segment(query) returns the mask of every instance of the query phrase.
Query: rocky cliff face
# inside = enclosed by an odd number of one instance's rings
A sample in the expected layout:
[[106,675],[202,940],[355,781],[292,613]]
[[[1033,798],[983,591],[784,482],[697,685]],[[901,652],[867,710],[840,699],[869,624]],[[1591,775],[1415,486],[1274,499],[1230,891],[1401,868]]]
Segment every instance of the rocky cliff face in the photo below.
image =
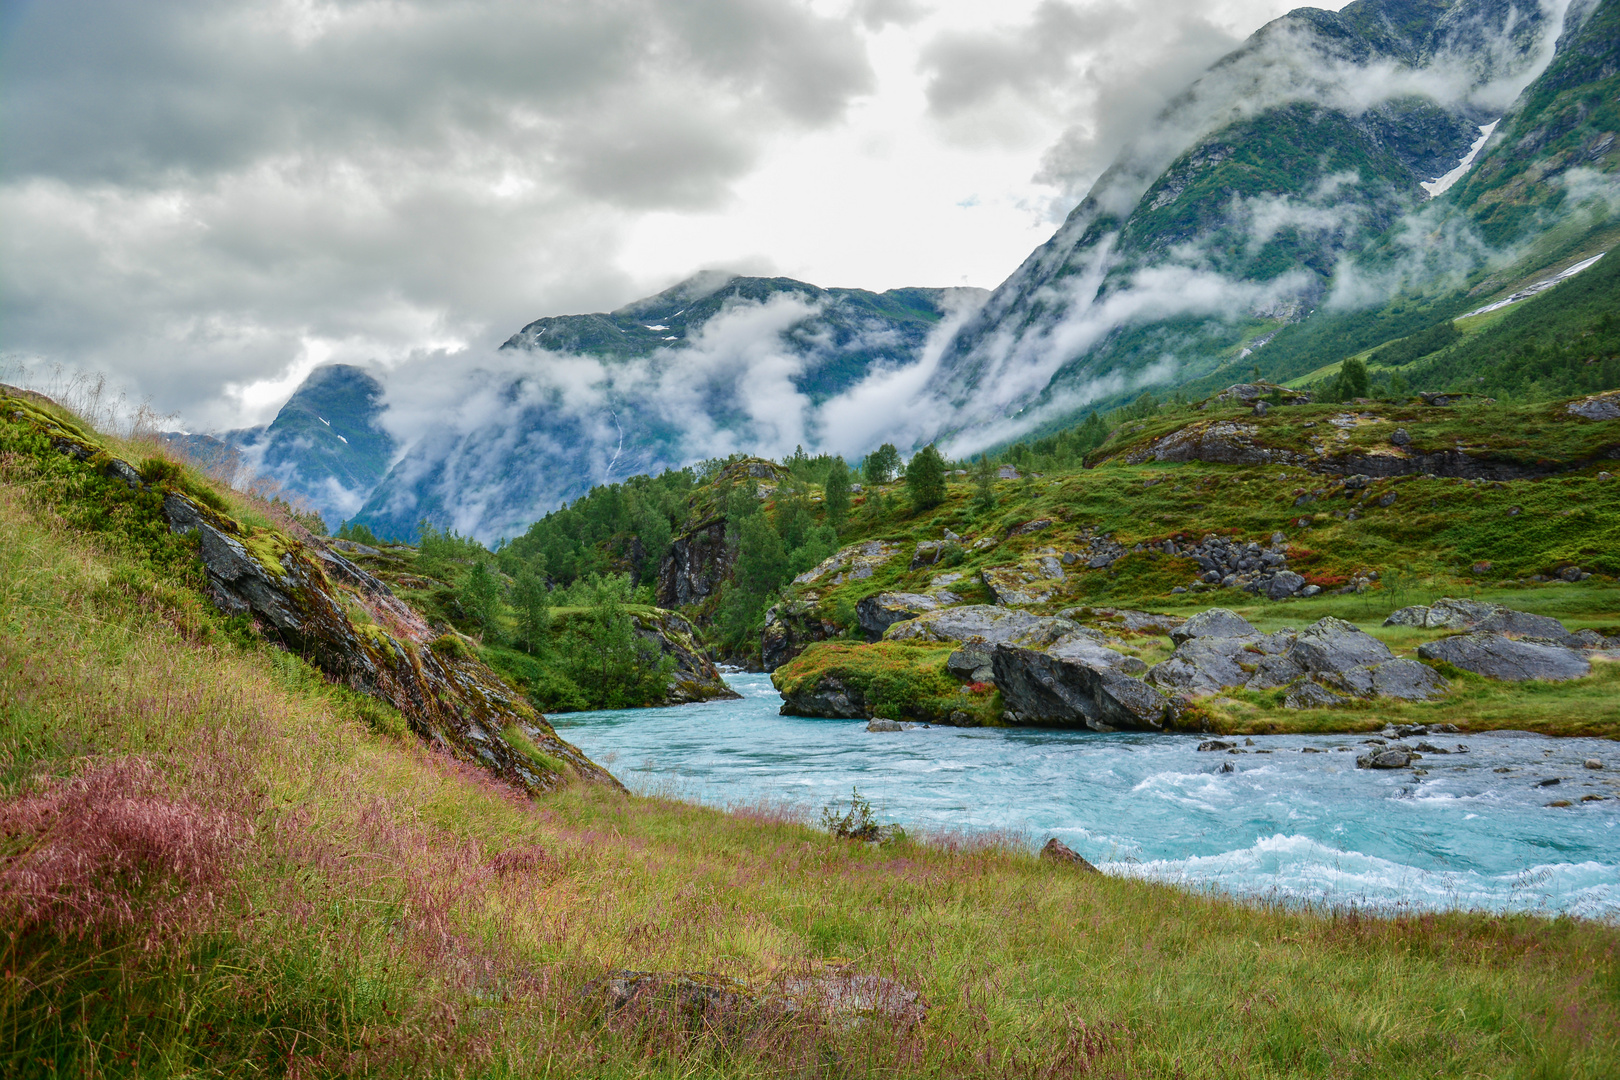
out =
[[78,431],[67,428],[39,409],[10,409],[23,401],[0,390],[0,405],[41,431],[57,451],[135,490],[161,495],[157,512],[171,531],[194,540],[212,601],[224,612],[251,618],[268,637],[310,661],[329,678],[394,706],[420,738],[532,792],[546,791],[575,779],[618,786],[611,775],[557,735],[547,722],[479,660],[457,635],[433,636],[426,623],[385,584],[334,551],[276,530],[246,526],[170,480],[146,476]]
[[727,685],[710,657],[698,640],[690,623],[676,612],[660,610],[638,619],[637,633],[658,645],[662,654],[673,659],[675,664],[664,705],[674,705],[721,699],[733,699],[741,696]]
[[698,604],[711,595],[728,576],[735,556],[726,543],[726,524],[723,518],[702,523],[673,541],[660,566],[656,597],[660,606],[666,608],[683,607]]

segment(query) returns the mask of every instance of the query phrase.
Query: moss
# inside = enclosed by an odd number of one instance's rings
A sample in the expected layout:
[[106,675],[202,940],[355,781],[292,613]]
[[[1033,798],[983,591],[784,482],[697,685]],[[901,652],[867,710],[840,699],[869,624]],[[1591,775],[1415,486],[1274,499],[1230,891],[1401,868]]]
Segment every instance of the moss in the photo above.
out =
[[474,654],[471,649],[460,635],[451,632],[440,636],[431,643],[430,648],[436,655],[449,659],[472,659]]
[[834,641],[814,644],[772,674],[773,683],[786,697],[813,690],[824,678],[835,677],[846,686],[858,690],[874,715],[930,722],[945,722],[955,713],[966,713],[971,724],[992,724],[999,712],[991,692],[965,693],[962,684],[945,670],[945,661],[957,646],[895,642],[880,642],[868,645]]
[[506,726],[502,731],[503,738],[515,749],[531,762],[543,770],[560,777],[570,776],[570,768],[566,763],[541,751],[516,723]]

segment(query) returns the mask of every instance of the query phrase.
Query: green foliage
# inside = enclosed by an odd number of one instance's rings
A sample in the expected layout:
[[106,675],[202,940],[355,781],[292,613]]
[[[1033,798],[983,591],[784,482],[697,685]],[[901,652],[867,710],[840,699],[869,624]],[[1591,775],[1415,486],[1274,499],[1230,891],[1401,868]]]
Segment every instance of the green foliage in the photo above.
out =
[[336,533],[336,538],[370,546],[378,546],[382,543],[365,524],[346,521],[342,523]]
[[657,643],[639,635],[628,606],[636,601],[628,574],[593,574],[570,587],[568,601],[584,609],[560,622],[556,649],[560,665],[590,708],[619,708],[640,706],[662,699],[667,690],[674,661],[663,656]]
[[530,653],[543,644],[554,623],[550,593],[542,576],[531,566],[524,566],[518,573],[511,591],[511,602],[516,624],[517,638]]
[[997,467],[989,456],[983,456],[974,463],[971,471],[974,488],[974,495],[970,506],[975,517],[982,517],[995,509],[996,499],[994,488],[997,478]]
[[919,512],[931,509],[941,504],[946,498],[946,463],[934,445],[930,443],[914,455],[905,470],[905,483],[911,495],[914,509]]
[[1428,356],[1450,345],[1462,337],[1453,320],[1446,319],[1425,330],[1380,348],[1368,356],[1368,365],[1376,367],[1402,366]]
[[499,551],[502,568],[515,578],[523,565],[531,565],[563,587],[591,574],[630,573],[642,584],[654,581],[675,529],[687,518],[687,500],[702,474],[712,475],[727,466],[727,461],[704,462],[694,469],[670,470],[656,477],[637,476],[620,483],[595,487],[566,507],[547,514]]
[[824,506],[827,524],[838,531],[842,530],[849,514],[851,494],[851,477],[849,469],[841,457],[837,457],[829,467],[824,484]]
[[477,561],[464,575],[458,597],[463,609],[474,624],[481,629],[486,641],[496,642],[501,636],[501,618],[503,603],[501,582],[486,561]]
[[896,826],[886,831],[879,825],[869,800],[862,796],[857,787],[853,785],[848,810],[841,810],[841,801],[837,799],[830,801],[821,811],[821,825],[833,836],[840,839],[870,842],[902,839],[904,834]]
[[886,443],[865,457],[862,469],[865,482],[870,485],[878,485],[887,483],[893,480],[900,469],[901,461],[899,452],[893,444]]
[[424,519],[419,525],[418,553],[416,567],[419,573],[449,581],[455,580],[459,575],[459,567],[474,563],[481,563],[492,556],[476,539],[458,534],[452,530],[440,530]]
[[436,654],[447,659],[467,659],[472,658],[473,654],[459,635],[453,632],[441,635],[429,645],[430,650]]
[[1368,391],[1368,373],[1365,365],[1359,358],[1351,357],[1343,361],[1336,381],[1331,392],[1333,399],[1342,402],[1365,397]]

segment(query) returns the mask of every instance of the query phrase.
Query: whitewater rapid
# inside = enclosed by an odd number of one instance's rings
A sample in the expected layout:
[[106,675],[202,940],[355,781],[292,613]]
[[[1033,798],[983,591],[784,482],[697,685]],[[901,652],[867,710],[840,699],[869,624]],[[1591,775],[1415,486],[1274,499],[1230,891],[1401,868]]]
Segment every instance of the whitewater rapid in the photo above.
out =
[[[883,819],[912,829],[1010,833],[1033,847],[1056,835],[1106,871],[1267,900],[1391,911],[1452,909],[1521,910],[1620,921],[1620,742],[1507,734],[1429,736],[1431,744],[1468,751],[1423,757],[1427,774],[1355,769],[1364,736],[1268,736],[1241,754],[1199,752],[1197,736],[934,727],[887,734],[867,733],[864,722],[783,717],[767,675],[728,675],[741,700],[659,709],[553,715],[558,732],[630,785],[718,807],[781,802],[814,811],[858,787]],[[1606,768],[1585,769],[1586,759],[1599,759]]]

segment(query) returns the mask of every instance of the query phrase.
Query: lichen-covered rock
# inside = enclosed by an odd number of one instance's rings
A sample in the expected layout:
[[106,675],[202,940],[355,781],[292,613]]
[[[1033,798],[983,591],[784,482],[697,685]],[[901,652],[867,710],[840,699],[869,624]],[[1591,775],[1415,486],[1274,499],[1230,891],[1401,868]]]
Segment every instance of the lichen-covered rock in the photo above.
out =
[[815,567],[795,578],[794,583],[800,585],[818,583],[833,586],[849,581],[870,579],[878,567],[883,566],[899,552],[899,545],[872,540],[844,548]]
[[1337,707],[1346,704],[1349,700],[1313,682],[1305,680],[1292,687],[1284,699],[1283,708],[1297,710]]
[[660,606],[666,609],[697,604],[713,593],[729,576],[734,554],[726,542],[726,522],[722,519],[713,519],[700,524],[674,539],[660,564],[656,596]]
[[670,682],[663,704],[674,705],[712,700],[733,699],[742,697],[725,682],[710,656],[698,641],[690,623],[678,613],[657,609],[649,613],[636,615],[637,633],[645,639],[656,644],[661,653],[674,661]]
[[1602,394],[1593,395],[1567,405],[1567,412],[1571,415],[1594,421],[1607,421],[1620,419],[1620,391],[1610,391]]
[[1461,669],[1503,681],[1565,681],[1584,677],[1590,673],[1590,662],[1575,651],[1563,645],[1536,641],[1516,640],[1498,632],[1484,631],[1446,637],[1420,646],[1418,652],[1425,659],[1443,661]]
[[810,644],[834,638],[842,632],[842,627],[821,615],[816,601],[803,597],[798,599],[787,599],[771,607],[766,613],[761,642],[761,663],[764,670],[770,672],[794,658]]
[[[382,582],[334,552],[314,553],[301,542],[279,534],[252,534],[232,519],[204,507],[177,491],[165,492],[161,511],[175,533],[196,536],[212,599],[226,613],[251,615],[287,646],[307,658],[331,678],[394,705],[420,737],[532,791],[546,791],[573,777],[617,785],[610,775],[556,735],[549,724],[465,647],[429,647],[421,620],[403,617],[408,610]],[[356,626],[343,596],[369,613],[374,622]]]
[[784,703],[780,708],[781,715],[850,719],[864,718],[870,715],[866,699],[859,688],[849,684],[834,674],[826,674],[818,678],[793,687],[783,692]]
[[1569,636],[1567,629],[1559,620],[1514,609],[1498,604],[1455,598],[1444,598],[1428,606],[1413,606],[1393,612],[1385,619],[1385,625],[1469,631],[1491,631],[1515,637],[1532,637],[1562,640]]
[[977,643],[987,645],[1008,642],[1035,648],[1044,648],[1066,635],[1082,631],[1078,623],[1061,617],[1042,616],[1019,610],[990,605],[963,605],[941,608],[892,625],[884,634],[885,640]]
[[1043,652],[1008,644],[997,644],[991,657],[996,682],[1007,710],[1004,720],[1016,724],[1083,726],[1097,731],[1162,729],[1172,712],[1174,701],[1132,675],[1131,659],[1096,642],[1090,637],[1079,633],[1064,637]]
[[997,605],[1025,605],[1041,603],[1049,599],[1056,590],[1056,586],[1051,579],[1033,569],[1028,569],[1018,566],[1001,566],[982,569],[979,576]]
[[879,640],[892,625],[938,609],[942,605],[933,595],[897,592],[885,592],[864,598],[856,606],[857,622],[869,640]]

